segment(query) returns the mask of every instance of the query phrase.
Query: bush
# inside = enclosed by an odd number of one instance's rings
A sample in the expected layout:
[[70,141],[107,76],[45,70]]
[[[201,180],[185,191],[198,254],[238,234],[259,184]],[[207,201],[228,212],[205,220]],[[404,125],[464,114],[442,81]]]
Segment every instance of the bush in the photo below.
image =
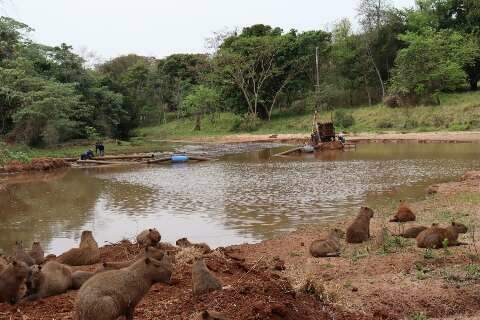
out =
[[18,151],[12,151],[8,149],[6,145],[0,142],[0,165],[4,165],[12,161],[17,161],[21,162],[26,163],[31,161],[31,159],[26,153]]
[[377,128],[386,129],[390,129],[394,127],[394,124],[391,119],[385,118],[383,119],[379,119],[377,122],[376,126]]
[[388,95],[390,96],[386,96],[383,101],[385,105],[386,106],[391,108],[395,108],[400,107],[400,97],[396,95]]
[[243,116],[235,119],[231,129],[231,131],[236,132],[246,131],[249,132],[257,130],[261,125],[261,120],[254,114],[246,114]]
[[341,110],[336,110],[334,114],[334,119],[335,125],[340,127],[347,128],[351,127],[355,124],[355,120],[352,114],[350,113],[346,113],[345,111]]

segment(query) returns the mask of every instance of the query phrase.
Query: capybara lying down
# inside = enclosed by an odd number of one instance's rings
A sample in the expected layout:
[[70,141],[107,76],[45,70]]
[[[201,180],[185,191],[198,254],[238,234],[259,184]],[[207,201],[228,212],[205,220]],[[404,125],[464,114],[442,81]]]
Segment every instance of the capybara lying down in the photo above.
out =
[[413,221],[417,220],[415,215],[412,211],[405,203],[406,202],[401,201],[398,209],[396,214],[395,215],[390,221],[391,222],[406,222]]
[[189,320],[228,320],[228,318],[223,314],[219,312],[208,310],[204,310],[206,311],[198,312],[196,313],[191,316]]
[[176,244],[178,247],[185,248],[193,247],[199,249],[203,254],[207,254],[211,252],[212,251],[210,247],[205,243],[194,243],[190,242],[187,238],[181,238],[176,241]]
[[84,283],[79,291],[75,302],[73,319],[78,320],[116,320],[120,317],[124,316],[128,320],[132,320],[135,308],[153,284],[158,282],[169,283],[170,281],[173,267],[171,263],[150,258],[144,258],[137,261],[129,267],[124,269],[107,271],[97,274]]
[[424,226],[414,226],[407,229],[403,232],[399,234],[400,237],[407,238],[416,238],[420,233],[428,228]]
[[64,253],[57,258],[57,262],[68,265],[72,266],[76,266],[91,265],[100,262],[100,253],[97,242],[94,239],[91,231],[83,231],[79,248],[74,248]]
[[35,300],[64,293],[68,291],[72,286],[72,270],[67,266],[54,261],[50,261],[43,266],[36,265],[32,267],[31,281],[31,295],[27,296],[28,300]]
[[147,257],[152,258],[156,260],[162,260],[166,255],[172,264],[174,259],[170,257],[170,252],[159,249],[148,245],[145,249],[134,258],[130,260],[123,261],[117,262],[103,262],[101,267],[96,270],[97,273],[109,270],[117,270],[128,267],[138,260]]
[[435,249],[442,248],[445,244],[448,246],[456,246],[462,244],[458,242],[458,238],[459,234],[468,232],[468,228],[464,225],[460,223],[452,222],[451,226],[446,228],[442,228],[435,224],[431,227],[421,232],[416,239],[418,248],[431,248]]
[[374,214],[373,210],[367,207],[361,207],[359,213],[355,219],[347,229],[346,236],[346,243],[361,243],[368,240],[370,237],[370,221]]
[[12,262],[8,264],[4,270],[0,274],[0,302],[15,304],[22,298],[25,293],[26,289],[25,283],[30,272],[30,269],[26,263],[22,261],[13,260]]
[[310,254],[314,257],[326,257],[339,256],[340,252],[340,243],[337,236],[342,234],[342,231],[338,229],[334,229],[329,232],[327,238],[322,239],[318,239],[312,242],[309,249]]

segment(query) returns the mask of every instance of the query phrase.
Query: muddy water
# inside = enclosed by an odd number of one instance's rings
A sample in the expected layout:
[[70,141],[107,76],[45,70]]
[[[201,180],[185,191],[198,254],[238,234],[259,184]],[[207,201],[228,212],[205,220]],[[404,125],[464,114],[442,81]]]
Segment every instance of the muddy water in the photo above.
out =
[[[400,198],[409,199],[423,197],[425,188],[430,184],[460,176],[465,170],[480,169],[480,144],[369,144],[358,146],[357,151],[323,153],[301,157],[281,158],[271,156],[285,148],[270,149],[262,145],[260,150],[237,154],[226,154],[218,161],[204,163],[127,168],[112,168],[56,171],[52,173],[31,174],[11,177],[5,190],[0,191],[0,248],[8,252],[15,240],[20,239],[29,244],[34,240],[40,240],[52,253],[59,253],[77,243],[81,230],[92,229],[100,244],[125,238],[133,238],[136,232],[155,225],[161,232],[163,240],[173,242],[184,235],[196,241],[204,241],[216,246],[261,240],[305,224],[309,224],[353,214],[361,204],[374,205],[381,201],[395,201]],[[242,151],[237,144],[235,151]]]

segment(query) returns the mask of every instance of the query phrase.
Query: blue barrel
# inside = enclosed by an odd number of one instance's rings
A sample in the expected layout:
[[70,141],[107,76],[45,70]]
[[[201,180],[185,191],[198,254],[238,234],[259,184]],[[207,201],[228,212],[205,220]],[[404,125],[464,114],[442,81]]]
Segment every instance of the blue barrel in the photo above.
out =
[[171,160],[173,162],[187,162],[189,160],[188,156],[184,155],[172,155]]

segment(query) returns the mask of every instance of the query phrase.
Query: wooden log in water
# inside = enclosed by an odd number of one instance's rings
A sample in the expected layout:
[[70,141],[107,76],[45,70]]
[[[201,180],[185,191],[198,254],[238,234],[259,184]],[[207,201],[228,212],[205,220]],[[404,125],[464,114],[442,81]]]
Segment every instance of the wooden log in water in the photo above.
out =
[[295,152],[302,152],[303,145],[302,147],[298,147],[293,149],[287,150],[287,151],[276,154],[273,156],[285,156]]
[[148,155],[129,155],[109,156],[97,157],[93,157],[92,160],[118,160],[137,159],[143,159],[154,158],[154,154],[150,154]]
[[126,165],[137,164],[140,162],[130,162],[110,161],[92,160],[77,160],[76,163],[83,164],[89,164],[108,165]]
[[186,156],[191,160],[200,161],[209,161],[216,160],[216,159],[205,157],[189,155]]
[[146,161],[146,163],[151,164],[161,163],[166,162],[171,160],[171,157],[163,157],[165,158],[160,158]]
[[74,162],[80,159],[79,157],[70,157],[68,158],[63,158],[64,161],[69,162]]

